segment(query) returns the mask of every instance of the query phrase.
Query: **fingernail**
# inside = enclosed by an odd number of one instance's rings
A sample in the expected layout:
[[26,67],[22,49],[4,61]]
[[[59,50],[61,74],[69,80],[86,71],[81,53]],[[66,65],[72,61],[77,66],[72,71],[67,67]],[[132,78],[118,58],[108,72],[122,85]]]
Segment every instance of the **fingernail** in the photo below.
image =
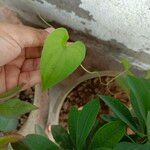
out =
[[53,27],[48,27],[50,28],[44,29],[49,33],[50,33],[55,30]]

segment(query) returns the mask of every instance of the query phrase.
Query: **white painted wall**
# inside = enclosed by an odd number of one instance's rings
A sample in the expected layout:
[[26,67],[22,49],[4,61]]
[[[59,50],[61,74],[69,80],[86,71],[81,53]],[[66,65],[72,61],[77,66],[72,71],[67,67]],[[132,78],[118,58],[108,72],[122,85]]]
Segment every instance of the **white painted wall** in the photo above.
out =
[[[85,17],[77,15],[76,11],[68,12],[65,8],[70,6],[63,6],[65,7],[60,9],[57,4],[51,3],[51,0],[35,0],[34,1],[28,0],[21,0],[19,3],[18,0],[4,0],[4,2],[9,4],[15,8],[24,18],[33,22],[34,18],[36,21],[35,12],[35,8],[42,16],[48,20],[54,20],[60,22],[78,30],[90,33],[92,35],[100,39],[107,41],[115,40],[118,44],[120,43],[126,46],[127,49],[131,49],[131,55],[123,52],[121,55],[126,56],[132,60],[133,64],[144,69],[150,69],[150,0],[80,0],[79,8],[80,8],[88,12],[92,19],[89,19]],[[132,54],[136,51],[136,56]],[[60,0],[60,4],[64,1]],[[32,11],[33,15],[29,15]]]

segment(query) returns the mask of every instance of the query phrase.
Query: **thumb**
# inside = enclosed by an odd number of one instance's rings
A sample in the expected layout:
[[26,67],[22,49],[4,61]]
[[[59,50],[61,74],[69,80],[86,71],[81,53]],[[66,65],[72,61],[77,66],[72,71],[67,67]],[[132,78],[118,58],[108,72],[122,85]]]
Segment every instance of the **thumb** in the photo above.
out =
[[[7,33],[19,44],[21,48],[30,47],[39,47],[43,45],[44,41],[49,33],[45,30],[39,29],[34,28],[22,25],[5,24],[2,24],[0,27],[2,28],[0,29]],[[49,28],[50,33],[53,29],[54,28]]]
[[8,63],[13,60],[20,54],[22,49],[26,47],[36,47],[43,46],[44,41],[48,34],[53,31],[53,28],[50,28],[48,29],[49,33],[45,30],[37,29],[30,27],[22,25],[17,25],[0,23],[0,46],[1,44],[0,51],[0,55],[1,57],[0,62],[0,66],[2,66]]

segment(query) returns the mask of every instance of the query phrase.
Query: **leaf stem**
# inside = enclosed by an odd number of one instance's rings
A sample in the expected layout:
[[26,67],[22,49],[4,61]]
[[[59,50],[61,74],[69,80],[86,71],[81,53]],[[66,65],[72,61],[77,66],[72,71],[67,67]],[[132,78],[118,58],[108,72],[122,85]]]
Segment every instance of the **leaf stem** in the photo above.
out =
[[36,10],[36,12],[38,16],[48,27],[53,27],[40,15]]

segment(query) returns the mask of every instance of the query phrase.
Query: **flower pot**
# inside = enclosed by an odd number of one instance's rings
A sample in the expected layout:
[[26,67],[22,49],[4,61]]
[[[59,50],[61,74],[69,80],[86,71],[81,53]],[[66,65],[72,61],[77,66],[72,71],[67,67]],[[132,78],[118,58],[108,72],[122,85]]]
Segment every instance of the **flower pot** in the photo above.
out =
[[[49,90],[51,91],[48,92],[52,93],[50,95],[49,113],[48,122],[49,125],[57,124],[61,124],[60,119],[60,115],[62,107],[69,93],[76,88],[82,83],[91,79],[92,80],[94,80],[96,78],[102,78],[107,76],[112,78],[116,76],[118,73],[119,72],[111,71],[103,71],[99,72],[99,76],[98,73],[92,74],[86,74],[82,76],[77,79],[71,80],[73,82],[68,83],[67,81],[67,85],[64,86],[64,83],[61,83],[59,84],[55,87]],[[114,80],[113,82],[115,82]],[[70,106],[69,108],[71,108]]]
[[38,107],[38,109],[31,112],[30,113],[26,121],[23,125],[18,132],[19,133],[25,136],[25,135],[33,133],[35,133],[35,125],[37,124],[44,128],[46,127],[47,120],[48,114],[49,105],[48,92],[46,92],[42,93],[41,88],[41,86],[40,85],[36,85],[35,87],[34,100],[33,104]]

